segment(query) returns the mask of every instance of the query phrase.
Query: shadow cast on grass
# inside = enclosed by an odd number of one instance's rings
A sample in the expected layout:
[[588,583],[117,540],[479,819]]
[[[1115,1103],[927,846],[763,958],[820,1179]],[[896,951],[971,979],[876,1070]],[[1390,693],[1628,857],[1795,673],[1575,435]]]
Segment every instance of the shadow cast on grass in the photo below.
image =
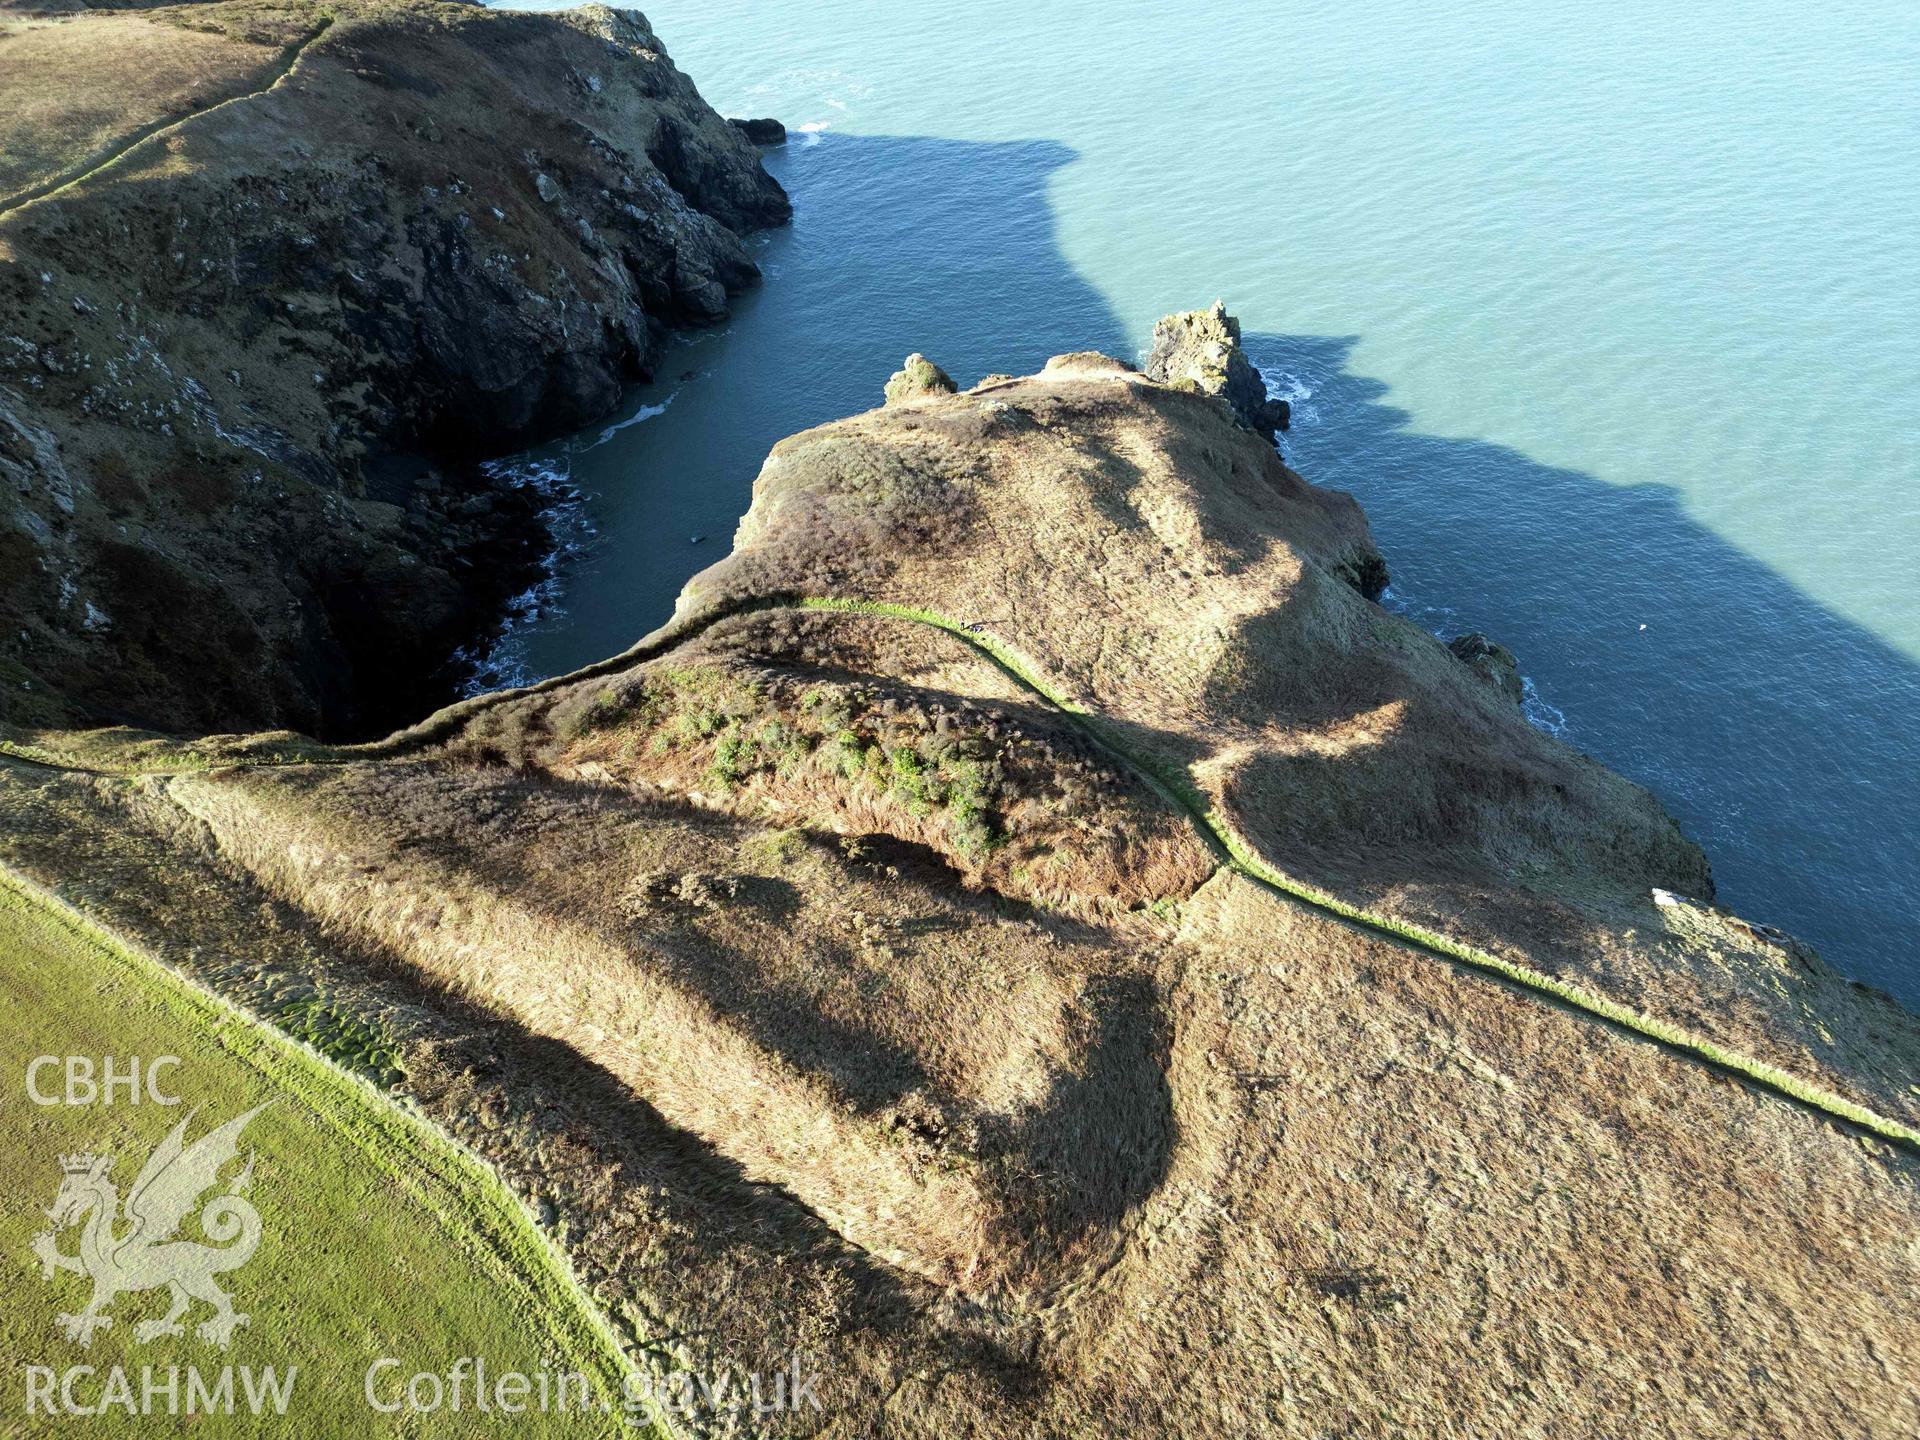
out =
[[[936,966],[938,953],[892,956],[880,967],[858,961],[850,944],[793,928],[793,915],[765,910],[757,900],[766,877],[745,873],[723,916],[680,908],[629,921],[541,893],[540,875],[591,863],[564,831],[550,845],[535,840],[524,853],[468,844],[456,834],[439,837],[440,857],[562,926],[590,926],[668,983],[692,993],[769,1057],[771,1071],[791,1068],[823,1079],[850,1109],[883,1122],[890,1108],[922,1091],[942,1089],[917,1050],[889,1036],[883,1017],[896,1008],[881,989],[865,998],[877,1012],[868,1024],[834,1017],[802,977],[911,977],[916,965]],[[1067,1244],[1086,1231],[1116,1224],[1163,1181],[1170,1153],[1173,1101],[1165,1079],[1165,1021],[1150,983],[1136,976],[1095,978],[1065,1023],[1081,1027],[1078,1072],[1056,1073],[1046,1098],[1016,1117],[981,1116],[1006,1155],[1045,1180],[1042,1210]],[[639,826],[654,821],[697,831],[711,855],[739,855],[760,831],[748,822],[663,801],[640,801],[578,782],[503,772],[494,784],[501,809],[543,807],[626,811]],[[1063,945],[1080,946],[1107,938],[1083,923],[995,893],[974,894],[926,873],[924,861],[887,881],[919,915],[921,936],[973,932],[994,919],[1017,917]],[[817,861],[842,877],[881,867],[881,857],[855,862],[824,841],[816,841]],[[791,945],[813,946],[798,970],[778,969],[765,962]],[[937,1054],[939,1034],[923,1037]],[[898,841],[879,849],[899,854]]]

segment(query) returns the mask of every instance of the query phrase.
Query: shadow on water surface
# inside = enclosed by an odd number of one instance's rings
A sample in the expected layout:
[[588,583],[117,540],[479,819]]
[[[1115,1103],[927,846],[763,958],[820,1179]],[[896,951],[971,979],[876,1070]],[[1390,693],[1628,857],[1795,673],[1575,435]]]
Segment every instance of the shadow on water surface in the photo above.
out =
[[562,672],[618,651],[665,620],[684,581],[724,552],[766,451],[788,434],[879,405],[885,380],[910,350],[924,351],[965,383],[993,370],[1032,370],[1054,353],[1091,346],[1125,352],[1131,349],[1103,299],[1063,261],[1057,246],[1046,186],[1075,153],[1053,142],[999,143],[803,135],[767,155],[768,166],[796,201],[792,226],[766,235],[758,254],[767,282],[738,299],[728,325],[673,344],[662,358],[656,383],[635,388],[624,413],[633,416],[664,406],[637,424],[595,428],[535,455],[568,471],[571,483],[595,497],[591,509],[598,537],[563,578],[562,612],[547,614],[497,652],[507,678]]
[[1673,488],[1616,486],[1581,472],[1544,465],[1499,444],[1422,434],[1384,398],[1388,387],[1349,368],[1354,338],[1249,334],[1248,352],[1280,386],[1292,382],[1299,423],[1285,441],[1290,460],[1313,482],[1352,491],[1363,503],[1395,575],[1393,598],[1413,619],[1448,634],[1481,629],[1513,648],[1540,697],[1564,716],[1564,738],[1655,791],[1711,856],[1723,902],[1752,918],[1781,925],[1817,945],[1843,970],[1914,1002],[1920,998],[1911,934],[1920,927],[1920,759],[1914,715],[1920,708],[1920,667],[1868,631],[1842,618],[1690,516]]
[[[1353,491],[1367,506],[1406,611],[1438,631],[1484,630],[1514,649],[1542,699],[1565,715],[1565,738],[1655,790],[1712,856],[1725,904],[1803,935],[1849,973],[1920,1002],[1910,932],[1920,927],[1920,763],[1913,732],[1920,668],[1695,521],[1665,487],[1621,488],[1484,441],[1422,434],[1383,399],[1387,387],[1350,369],[1353,339],[1249,333],[1246,347],[1271,378],[1296,381],[1298,422],[1284,449],[1310,481]],[[796,198],[794,226],[766,238],[760,256],[769,283],[741,299],[730,325],[671,348],[656,383],[636,389],[627,414],[665,405],[642,423],[592,432],[544,452],[591,495],[600,538],[564,578],[564,609],[511,638],[502,659],[524,673],[557,673],[617,652],[665,619],[684,580],[723,554],[764,454],[784,435],[877,405],[884,380],[908,350],[923,350],[965,385],[992,371],[1030,372],[1052,353],[1089,348],[1135,358],[1148,336],[1127,334],[1106,301],[1061,254],[1047,186],[1075,152],[1055,142],[988,143],[828,134],[797,138],[767,162]],[[1167,309],[1214,298],[1203,276],[1191,295],[1168,297]],[[1286,297],[1225,296],[1232,305]]]

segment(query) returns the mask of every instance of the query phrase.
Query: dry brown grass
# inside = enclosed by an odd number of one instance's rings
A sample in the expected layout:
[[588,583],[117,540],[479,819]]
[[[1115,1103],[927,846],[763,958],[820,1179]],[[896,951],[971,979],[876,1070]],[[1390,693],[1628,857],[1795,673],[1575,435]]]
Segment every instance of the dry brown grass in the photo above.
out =
[[883,833],[936,855],[970,885],[1075,913],[1165,906],[1192,892],[1216,863],[1202,838],[1137,778],[952,636],[889,621],[775,610],[726,621],[667,656],[607,680],[591,680],[490,708],[468,726],[452,749],[462,755],[536,765],[563,778],[682,795],[698,806],[850,836]]
[[286,40],[263,33],[250,37],[190,28],[159,18],[93,13],[64,16],[0,16],[0,211],[17,202],[22,195],[79,175],[154,128],[261,86],[276,68]]
[[940,866],[859,846],[741,847],[747,837],[725,822],[504,773],[415,766],[248,772],[174,780],[167,793],[213,832],[224,854],[327,926],[402,957],[425,975],[531,1032],[569,1045],[755,1177],[778,1181],[855,1243],[906,1269],[1003,1303],[1034,1296],[1111,1249],[1110,1228],[1167,1144],[1151,989],[1118,976],[1074,924],[951,893]]
[[324,976],[331,1003],[381,1018],[431,1111],[561,1208],[566,1244],[639,1333],[696,1334],[711,1365],[805,1343],[824,1359],[828,1423],[860,1433],[1399,1435],[1901,1436],[1912,1430],[1919,1341],[1906,1300],[1920,1277],[1915,1163],[1632,1038],[1330,922],[1225,873],[1182,903],[1177,932],[1143,918],[1088,925],[965,892],[946,868],[908,849],[854,857],[833,840],[522,770],[417,761],[220,773],[125,784],[5,771],[8,862],[58,871],[83,836],[97,900],[236,988],[273,992]]
[[1652,888],[1710,896],[1707,861],[1648,793],[1536,729],[1428,634],[1362,598],[1352,582],[1359,558],[1372,550],[1364,518],[1349,497],[1309,486],[1209,399],[1155,386],[1119,368],[1077,361],[968,393],[870,412],[784,440],[767,460],[733,554],[689,583],[681,616],[795,591],[933,608],[1011,648],[1064,699],[1086,707],[1125,750],[1185,786],[1267,866],[1360,908],[1463,940],[1514,962],[1593,985],[1604,994],[1912,1122],[1920,1107],[1910,1076],[1920,1028],[1900,1009],[1854,992],[1827,969],[1736,933],[1678,935]]
[[[1345,924],[1223,869],[1141,774],[953,637],[900,617],[772,610],[729,616],[537,692],[464,707],[385,749],[209,771],[206,760],[300,759],[284,738],[183,747],[94,733],[61,753],[203,767],[129,782],[0,763],[0,856],[56,879],[84,852],[92,903],[245,995],[325,977],[331,1004],[378,1018],[427,1110],[553,1202],[559,1237],[634,1334],[683,1337],[695,1364],[747,1364],[800,1344],[821,1358],[826,1409],[775,1429],[874,1436],[1685,1437],[1908,1437],[1920,1429],[1920,1158],[1584,1012]],[[922,399],[787,441],[764,474],[740,553],[702,578],[681,618],[810,590],[940,607],[1019,653],[1140,760],[1189,775],[1251,852],[1411,918],[1463,932],[1792,1071],[1898,1110],[1920,1057],[1914,1018],[1839,981],[1803,951],[1706,908],[1652,904],[1646,890],[1699,864],[1648,797],[1526,728],[1436,643],[1364,602],[1339,572],[1367,543],[1352,503],[1312,491],[1199,398],[1155,389],[1085,359],[981,395]],[[932,794],[868,774],[873,749],[976,762],[1000,846],[970,855]],[[859,737],[859,770],[838,766],[840,733]],[[1051,888],[1033,882],[1040,849],[1060,858]]]

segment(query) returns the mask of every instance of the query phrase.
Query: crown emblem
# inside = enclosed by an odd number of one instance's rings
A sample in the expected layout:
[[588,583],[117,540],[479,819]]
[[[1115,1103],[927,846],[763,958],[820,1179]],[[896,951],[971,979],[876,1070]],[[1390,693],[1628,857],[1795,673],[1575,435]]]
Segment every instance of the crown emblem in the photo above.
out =
[[[90,1278],[93,1292],[84,1309],[54,1315],[57,1330],[76,1345],[88,1346],[96,1332],[117,1322],[102,1311],[118,1296],[169,1287],[174,1303],[164,1316],[141,1320],[129,1327],[135,1343],[186,1332],[182,1317],[193,1300],[212,1306],[214,1313],[192,1329],[199,1339],[225,1348],[250,1317],[233,1309],[232,1299],[214,1280],[250,1260],[262,1235],[261,1217],[241,1192],[251,1180],[252,1154],[242,1175],[223,1182],[220,1173],[239,1156],[239,1135],[267,1104],[262,1104],[185,1143],[192,1115],[180,1120],[139,1166],[141,1193],[128,1205],[108,1175],[116,1155],[87,1149],[58,1155],[63,1176],[45,1215],[51,1225],[34,1237],[31,1249],[46,1280],[65,1272]],[[182,1239],[179,1232],[196,1209],[205,1242]],[[80,1232],[77,1254],[61,1251],[60,1236]]]

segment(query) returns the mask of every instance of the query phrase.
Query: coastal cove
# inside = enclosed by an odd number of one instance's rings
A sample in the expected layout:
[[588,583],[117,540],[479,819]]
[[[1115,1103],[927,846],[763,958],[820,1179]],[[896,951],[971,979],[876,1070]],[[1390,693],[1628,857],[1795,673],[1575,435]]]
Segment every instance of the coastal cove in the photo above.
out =
[[1919,558],[1920,270],[1916,20],[1717,1],[1678,20],[1639,0],[1595,14],[1575,0],[1067,6],[496,5],[468,0],[0,0],[0,989],[9,999],[11,1284],[0,1327],[24,1434],[87,1413],[114,1436],[479,1434],[1071,1439],[1920,1435],[1920,895]]
[[[1200,37],[1170,52],[1136,6],[1089,45],[1084,23],[997,7],[978,19],[1009,40],[985,55],[942,29],[833,4],[771,21],[757,7],[663,4],[646,11],[723,113],[780,116],[794,134],[766,163],[795,199],[795,223],[754,242],[767,284],[740,297],[726,326],[676,341],[615,417],[533,458],[587,496],[545,606],[494,654],[495,683],[563,672],[618,651],[665,620],[685,579],[723,554],[762,458],[779,437],[873,405],[905,350],[921,349],[963,383],[1082,347],[1138,357],[1155,314],[1222,295],[1245,323],[1247,351],[1295,406],[1284,454],[1312,482],[1353,492],[1366,508],[1395,577],[1387,602],[1439,634],[1484,631],[1519,655],[1534,720],[1655,791],[1712,859],[1723,903],[1810,940],[1841,970],[1913,1002],[1920,990],[1907,935],[1920,925],[1920,616],[1899,564],[1920,542],[1914,344],[1890,325],[1920,284],[1912,240],[1893,228],[1920,200],[1893,157],[1920,127],[1888,64],[1855,66],[1852,96],[1830,94],[1808,55],[1920,44],[1912,17],[1807,18],[1821,45],[1784,41],[1780,14],[1698,15],[1684,26],[1632,5],[1603,19],[1493,4],[1474,25],[1397,13],[1390,28],[1420,40],[1418,75],[1391,63],[1333,6],[1288,7],[1255,22],[1206,5],[1191,15]],[[1819,94],[1834,171],[1781,163],[1765,120],[1787,93]],[[1684,28],[1691,60],[1660,64],[1663,39]],[[1741,85],[1703,78],[1714,57]]]

